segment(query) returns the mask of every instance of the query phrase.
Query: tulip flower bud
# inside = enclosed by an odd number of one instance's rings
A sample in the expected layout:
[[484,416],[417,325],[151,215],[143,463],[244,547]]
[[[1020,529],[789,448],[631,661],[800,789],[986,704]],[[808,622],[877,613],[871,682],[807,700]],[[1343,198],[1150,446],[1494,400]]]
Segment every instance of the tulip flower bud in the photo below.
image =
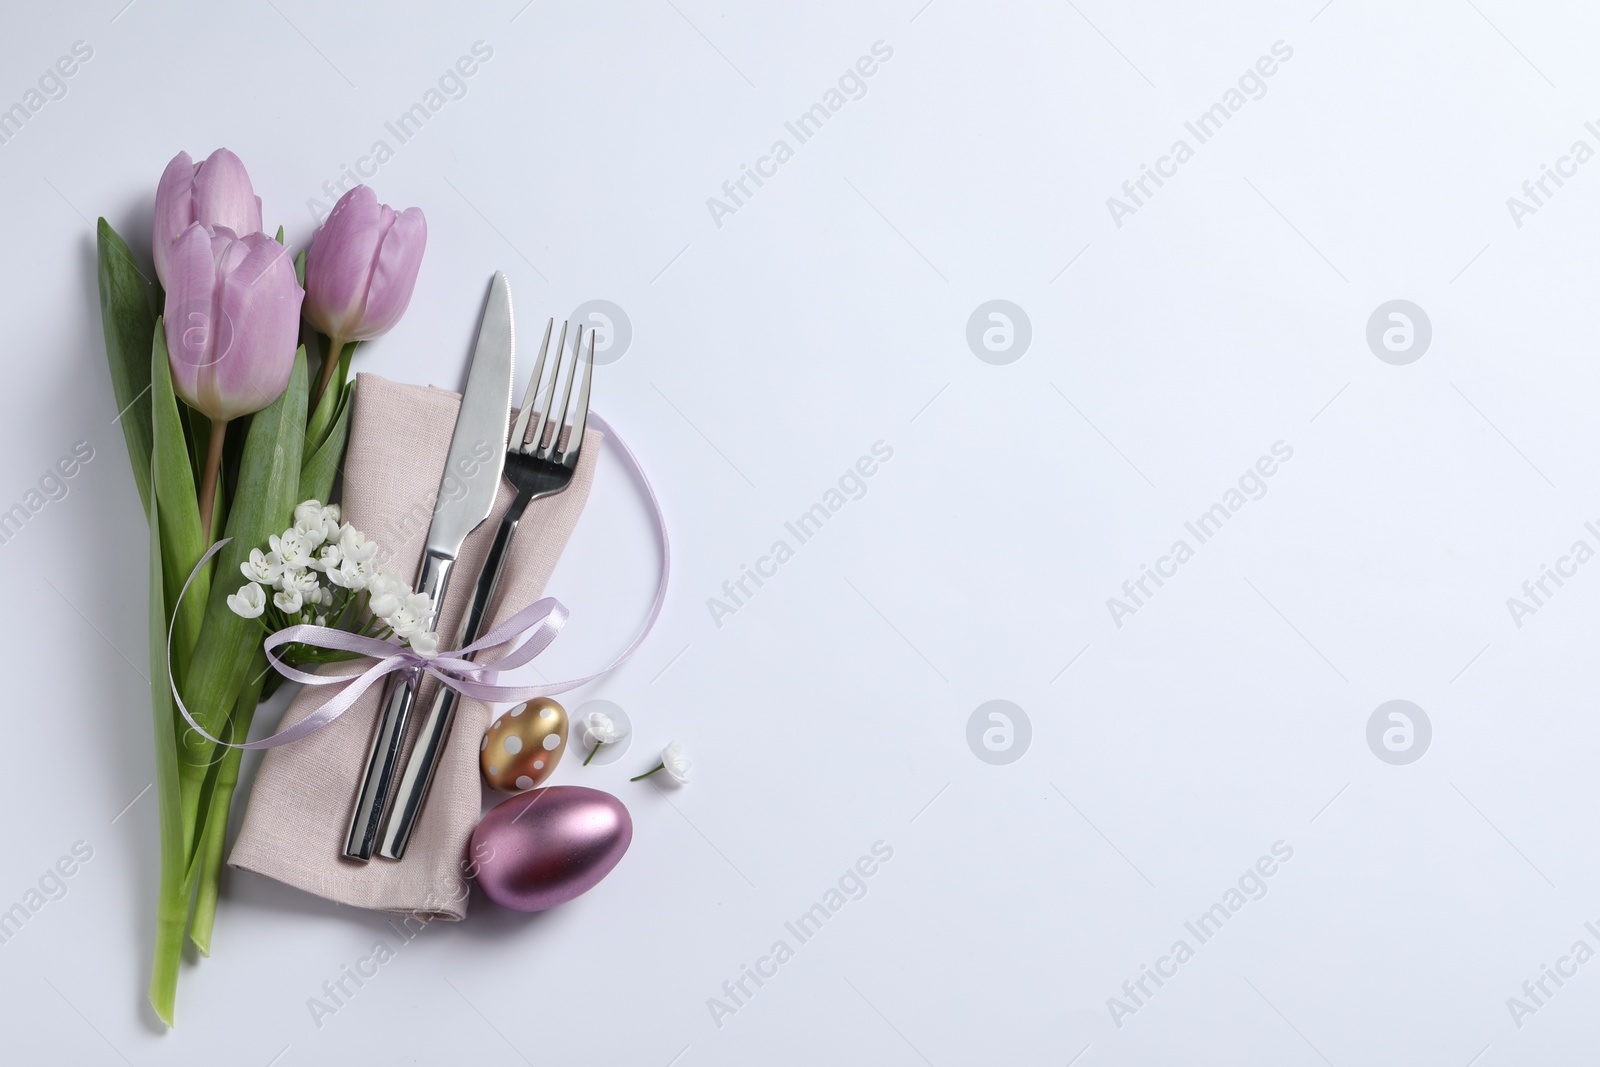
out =
[[197,222],[186,228],[170,246],[164,322],[174,389],[185,402],[220,423],[267,407],[283,392],[290,378],[298,342],[299,316],[304,294],[298,283],[288,250],[263,232],[237,237],[225,228],[210,229]]
[[225,148],[218,148],[210,157],[196,165],[185,151],[172,159],[163,173],[156,192],[152,248],[155,270],[163,285],[167,285],[171,245],[192,223],[198,222],[209,228],[223,228],[238,237],[263,230],[261,201],[254,193],[248,174],[237,156]]
[[306,316],[321,332],[341,342],[371,339],[388,331],[402,316],[411,299],[426,241],[426,222],[420,209],[413,207],[400,212],[378,202],[373,190],[359,185],[342,196],[314,237],[306,262]]

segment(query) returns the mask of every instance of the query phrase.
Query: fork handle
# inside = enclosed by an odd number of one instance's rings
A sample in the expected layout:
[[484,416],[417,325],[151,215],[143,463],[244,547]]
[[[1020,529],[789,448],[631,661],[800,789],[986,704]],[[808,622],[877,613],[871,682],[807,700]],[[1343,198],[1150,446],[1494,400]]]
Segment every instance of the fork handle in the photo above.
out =
[[477,639],[483,631],[509,551],[510,545],[526,508],[532,499],[532,493],[517,492],[499,525],[474,588],[473,596],[459,628],[455,647],[459,648]]
[[[378,852],[384,858],[395,860],[403,858],[425,802],[452,727],[459,694],[447,686],[440,686],[414,746],[396,795]],[[509,551],[510,544],[532,495],[519,492],[512,502],[498,527],[459,630],[454,648],[460,648],[478,638],[486,622]]]

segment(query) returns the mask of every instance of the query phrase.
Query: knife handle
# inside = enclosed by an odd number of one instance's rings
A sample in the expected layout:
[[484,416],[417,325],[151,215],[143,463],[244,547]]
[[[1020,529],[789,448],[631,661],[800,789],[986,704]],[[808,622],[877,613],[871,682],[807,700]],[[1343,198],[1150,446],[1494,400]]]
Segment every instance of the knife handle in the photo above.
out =
[[[421,730],[404,773],[383,837],[379,856],[399,861],[403,857],[418,820],[451,730],[459,695],[447,686],[441,686]],[[471,602],[462,622],[454,648],[459,648],[477,639],[486,624],[512,539],[531,495],[526,498],[519,492],[502,519],[475,586]]]
[[[358,791],[344,852],[347,858],[365,862],[371,858],[392,794],[401,753],[416,694],[412,679],[407,677],[391,683],[383,709],[377,724],[369,757]],[[455,559],[430,552],[425,554],[416,589],[430,598],[432,607],[427,626],[431,629],[437,616]]]

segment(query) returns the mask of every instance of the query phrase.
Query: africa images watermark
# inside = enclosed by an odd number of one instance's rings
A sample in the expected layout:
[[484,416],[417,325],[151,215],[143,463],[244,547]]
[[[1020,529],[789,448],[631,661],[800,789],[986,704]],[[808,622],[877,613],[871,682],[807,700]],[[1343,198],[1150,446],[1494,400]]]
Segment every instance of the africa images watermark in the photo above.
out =
[[20,133],[23,127],[50,102],[64,99],[68,94],[68,82],[94,55],[94,49],[86,41],[80,40],[73,43],[68,54],[61,56],[37,78],[36,86],[26,89],[19,101],[8,108],[0,107],[0,145],[7,144]]
[[[822,127],[850,101],[862,99],[868,92],[867,80],[895,55],[893,48],[881,39],[871,45],[870,54],[860,56],[822,95],[821,100],[784,125],[796,145],[803,145],[821,131]],[[794,157],[795,149],[785,137],[774,140],[767,154],[758,157],[753,165],[741,164],[739,175],[722,183],[722,198],[715,196],[707,198],[706,205],[716,229],[722,228],[724,217],[736,214],[768,180],[777,176],[780,167]]]
[[69,853],[61,856],[41,874],[34,885],[29,886],[18,901],[0,913],[0,945],[8,944],[30,920],[49,904],[64,899],[69,893],[69,881],[94,857],[94,848],[81,839],[71,846]]
[[0,545],[9,544],[21,531],[47,504],[64,499],[70,493],[70,481],[96,456],[93,448],[86,440],[75,443],[70,453],[63,455],[37,479],[37,487],[28,489],[20,501],[0,512]]
[[398,149],[420,133],[424,125],[450,102],[463,99],[468,93],[468,82],[494,55],[494,49],[480,39],[437,78],[436,85],[425,90],[420,99],[392,121],[384,122],[385,129],[394,139],[392,146],[387,138],[376,139],[365,155],[359,157],[353,165],[342,165],[338,177],[323,182],[322,189],[327,199],[309,197],[306,205],[317,224],[321,224],[337,200],[350,189],[374,177],[381,166],[393,159]]
[[1123,597],[1111,596],[1105,602],[1113,622],[1119,630],[1125,617],[1136,614],[1166,582],[1177,575],[1180,567],[1196,555],[1196,546],[1205,544],[1216,535],[1227,521],[1250,501],[1262,499],[1268,493],[1268,481],[1294,454],[1293,447],[1280,439],[1271,446],[1270,455],[1263,455],[1238,478],[1236,485],[1228,488],[1219,500],[1193,520],[1185,523],[1185,528],[1195,540],[1195,547],[1183,538],[1176,539],[1167,554],[1157,558],[1154,567],[1142,563],[1140,576],[1125,581],[1122,586]]
[[816,902],[792,921],[784,923],[784,928],[794,942],[782,937],[774,941],[766,954],[757,958],[753,966],[742,964],[736,977],[723,982],[720,996],[707,997],[706,1005],[714,1024],[721,1030],[725,1019],[738,1013],[768,981],[776,977],[781,966],[794,958],[797,947],[806,944],[820,932],[824,925],[850,902],[862,900],[868,894],[868,883],[894,855],[893,847],[881,839],[871,845],[869,853],[861,856],[841,874]]
[[[1567,981],[1577,976],[1581,966],[1595,957],[1596,951],[1586,939],[1580,938],[1573,943],[1567,953],[1557,958],[1553,966],[1541,963],[1538,977],[1523,982],[1519,996],[1507,997],[1506,1006],[1516,1029],[1522,1029],[1526,1019],[1548,1006],[1549,1000],[1564,987]],[[1585,921],[1584,929],[1600,943],[1600,930],[1593,921]]]
[[1154,167],[1142,163],[1139,177],[1124,181],[1121,190],[1126,200],[1112,195],[1106,203],[1112,221],[1118,230],[1123,227],[1123,218],[1137,213],[1169,179],[1176,177],[1179,167],[1195,157],[1197,146],[1205,144],[1221,131],[1224,125],[1251,100],[1259,100],[1268,93],[1267,80],[1278,72],[1280,64],[1288,62],[1294,54],[1293,48],[1280,39],[1271,45],[1269,55],[1263,55],[1237,79],[1236,86],[1227,88],[1219,101],[1200,113],[1193,121],[1186,121],[1183,126],[1196,144],[1181,137],[1174,141],[1167,153],[1157,158]]
[[1222,895],[1220,900],[1184,926],[1196,942],[1193,947],[1185,937],[1175,940],[1168,953],[1157,958],[1154,965],[1142,964],[1138,976],[1123,983],[1120,996],[1108,997],[1106,1003],[1112,1021],[1119,1030],[1124,1026],[1124,1020],[1142,1010],[1167,981],[1177,976],[1180,967],[1195,957],[1196,947],[1208,943],[1248,902],[1263,899],[1268,893],[1268,881],[1294,856],[1294,848],[1279,839],[1270,847],[1270,855],[1262,855]]
[[868,482],[894,455],[894,449],[881,439],[872,444],[869,454],[863,455],[837,479],[836,485],[827,489],[819,501],[783,526],[795,542],[792,546],[787,538],[776,539],[766,554],[757,558],[753,567],[742,562],[738,576],[723,582],[722,597],[707,597],[706,605],[716,628],[721,629],[724,617],[736,614],[750,602],[756,592],[779,573],[779,568],[795,556],[797,547],[808,543],[829,520],[850,502],[860,500],[868,492]]
[[461,862],[462,876],[447,891],[443,900],[430,895],[425,908],[412,910],[403,915],[389,918],[385,925],[396,941],[392,946],[388,938],[381,938],[374,942],[370,952],[356,959],[353,964],[342,964],[336,976],[323,982],[320,996],[307,997],[306,1006],[317,1029],[322,1029],[326,1020],[348,1006],[358,992],[381,973],[382,967],[396,958],[399,952],[431,924],[446,907],[464,901],[470,893],[470,883],[484,864],[494,860],[494,848],[485,842],[473,846],[471,858]]
[[[1513,196],[1507,198],[1506,205],[1515,228],[1522,229],[1527,217],[1536,214],[1565,184],[1565,180],[1576,177],[1579,168],[1595,156],[1596,150],[1589,142],[1580,138],[1574,141],[1567,153],[1557,158],[1553,167],[1549,164],[1541,164],[1539,176],[1522,182],[1521,197]],[[1592,120],[1584,123],[1584,130],[1600,144],[1600,127]]]
[[[1554,567],[1541,562],[1539,575],[1523,582],[1520,596],[1507,597],[1506,606],[1516,628],[1521,629],[1527,616],[1535,615],[1571,579],[1577,576],[1580,567],[1596,556],[1596,550],[1586,539],[1580,538],[1573,542],[1567,553],[1556,558]],[[1593,520],[1585,523],[1585,530],[1600,544],[1600,529]]]

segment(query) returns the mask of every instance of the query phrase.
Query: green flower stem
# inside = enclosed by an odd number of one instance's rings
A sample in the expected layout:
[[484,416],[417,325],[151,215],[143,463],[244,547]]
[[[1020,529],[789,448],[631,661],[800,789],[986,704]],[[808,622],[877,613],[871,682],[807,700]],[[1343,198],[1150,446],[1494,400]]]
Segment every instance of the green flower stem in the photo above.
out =
[[[234,758],[231,751],[219,768],[209,796],[202,800],[202,824],[197,830],[197,849],[190,868],[194,888],[193,907],[188,929],[188,936],[202,956],[209,957],[220,883],[220,873],[228,820],[228,807],[232,792],[232,784],[225,785],[224,778],[228,762]],[[221,735],[224,740],[233,740],[233,735],[230,729]],[[237,769],[232,780],[237,782]]]
[[[198,882],[189,937],[203,955],[209,956],[218,897],[231,800],[238,782],[243,750],[231,747],[223,758],[211,795],[200,840]],[[271,671],[264,652],[258,649],[251,661],[251,674],[238,697],[225,739],[236,742],[246,739],[267,674]]]
[[207,548],[213,542],[211,537],[216,510],[216,499],[224,444],[226,437],[227,420],[212,419],[204,470],[200,487],[199,512],[202,524],[202,541]]
[[642,774],[629,779],[631,781],[638,781],[648,777],[660,771],[665,769],[665,765],[663,761],[650,770]]
[[346,590],[341,599],[336,619],[329,624],[336,628],[345,629],[351,612],[359,610],[364,606],[359,596],[352,595]]
[[598,752],[605,742],[597,741],[587,757],[583,762],[581,766],[588,766],[590,762]]
[[339,338],[330,338],[327,356],[324,360],[316,387],[310,402],[310,409],[315,412],[323,395],[334,375],[334,371],[339,367],[345,344],[344,340]]
[[[153,965],[148,993],[153,1009],[168,1028],[174,1026],[176,989],[185,931],[189,915],[189,897],[183,877],[186,866],[179,855],[173,863],[164,853],[163,858],[157,907],[157,926]],[[182,840],[176,844],[182,848]]]

